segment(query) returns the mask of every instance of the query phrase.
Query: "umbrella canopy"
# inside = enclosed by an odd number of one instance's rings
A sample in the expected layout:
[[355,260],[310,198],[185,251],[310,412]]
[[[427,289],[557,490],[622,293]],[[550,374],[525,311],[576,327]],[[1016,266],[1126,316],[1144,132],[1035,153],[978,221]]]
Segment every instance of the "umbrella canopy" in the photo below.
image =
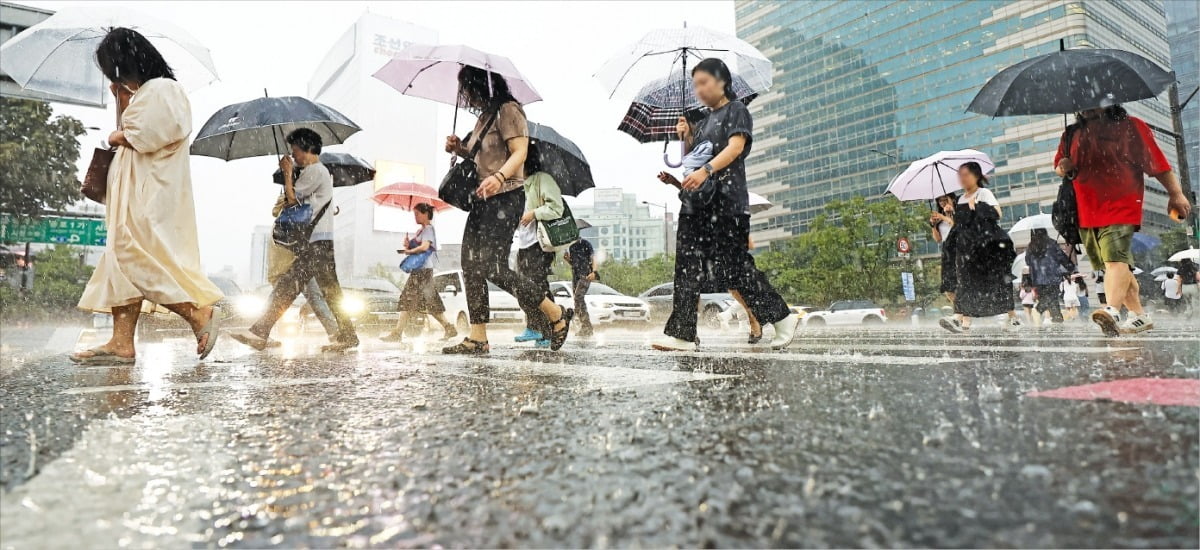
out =
[[1023,252],[1018,254],[1014,260],[1011,268],[1011,272],[1014,277],[1020,278],[1025,271],[1029,270],[1026,261],[1026,254]]
[[402,93],[460,107],[469,107],[460,103],[458,75],[463,66],[472,66],[504,77],[514,98],[521,104],[528,104],[542,99],[532,85],[516,68],[512,61],[505,57],[485,52],[463,45],[442,45],[412,44],[402,50],[375,73],[373,77],[382,81]]
[[1145,271],[1138,267],[1134,266],[1132,272],[1133,275],[1139,275],[1143,273]]
[[1162,282],[1167,280],[1172,277],[1167,274],[1160,274],[1155,276],[1154,280],[1157,282]]
[[436,211],[441,211],[452,207],[451,205],[439,199],[437,191],[431,187],[414,183],[397,183],[386,186],[373,193],[372,200],[379,205],[397,208],[410,212],[417,204],[427,203],[433,206]]
[[962,190],[958,177],[958,169],[968,162],[978,162],[986,175],[994,170],[995,165],[988,155],[976,150],[968,149],[956,151],[942,151],[913,163],[904,171],[892,179],[888,186],[887,191],[903,201],[916,200],[932,200],[943,195]]
[[[690,78],[685,78],[680,74],[675,74],[669,77],[655,79],[644,86],[636,95],[629,109],[617,129],[629,135],[641,143],[678,140],[675,127],[679,116],[686,116],[693,121],[701,119],[708,110],[696,97]],[[758,95],[743,79],[735,73],[733,87],[738,100],[748,105]]]
[[101,7],[66,8],[18,34],[0,47],[0,70],[11,78],[23,89],[44,93],[73,103],[102,107],[112,101],[109,83],[95,62],[96,47],[112,27],[128,27],[141,33],[151,42],[173,69],[177,80],[188,90],[199,88],[217,79],[217,74],[209,51],[191,34],[179,27],[129,10],[105,5]]
[[229,160],[259,156],[288,154],[291,148],[284,141],[288,133],[299,128],[309,128],[320,134],[324,147],[341,143],[362,129],[347,117],[332,108],[305,98],[294,97],[265,97],[224,107],[212,115],[199,131],[190,149],[192,155],[206,156]]
[[1173,262],[1179,262],[1185,259],[1189,259],[1195,262],[1200,262],[1200,249],[1189,248],[1178,252],[1173,255],[1167,260]]
[[749,191],[749,206],[750,214],[753,215],[770,209],[773,205],[763,196]]
[[576,218],[575,221],[578,229],[583,230],[594,226],[585,220],[580,218]]
[[[373,180],[376,172],[372,165],[365,160],[347,153],[323,151],[319,156],[319,160],[329,171],[333,179],[333,187],[346,187]],[[276,170],[273,175],[274,183],[283,185],[284,181],[282,170]],[[298,178],[300,170],[298,166],[295,171],[295,177]]]
[[610,98],[625,86],[640,86],[645,82],[678,74],[683,78],[690,79],[687,69],[705,58],[714,57],[723,60],[733,74],[739,75],[752,90],[762,93],[771,87],[773,80],[771,62],[755,47],[736,37],[701,27],[684,27],[652,30],[637,41],[624,47],[605,63],[595,75],[610,93]]
[[1051,238],[1058,239],[1059,235],[1057,231],[1053,226],[1051,214],[1038,214],[1023,218],[1014,223],[1008,233],[1013,240],[1028,240],[1033,229],[1045,229]]
[[1166,89],[1174,80],[1173,75],[1145,57],[1127,51],[1110,49],[1075,49],[1054,52],[1023,61],[1005,69],[988,81],[970,104],[968,111],[991,116],[1065,114],[1155,97]]
[[1168,266],[1164,266],[1155,269],[1151,271],[1151,274],[1156,276],[1167,275],[1172,275],[1177,273],[1178,269],[1174,267]]
[[1135,254],[1142,254],[1154,249],[1161,245],[1161,240],[1154,236],[1147,234],[1138,232],[1133,235],[1132,252]]
[[563,195],[575,196],[595,186],[590,167],[582,152],[576,144],[548,126],[528,121],[528,128],[530,140],[529,168],[533,171],[539,171],[547,173],[554,179]]

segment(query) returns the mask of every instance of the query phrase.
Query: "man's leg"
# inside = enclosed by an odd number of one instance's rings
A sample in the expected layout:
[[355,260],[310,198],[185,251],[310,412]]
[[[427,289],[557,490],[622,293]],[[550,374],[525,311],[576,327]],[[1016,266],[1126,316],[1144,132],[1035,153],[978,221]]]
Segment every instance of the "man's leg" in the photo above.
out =
[[303,292],[309,305],[326,332],[328,337],[332,341],[336,338],[338,329],[337,321],[314,276],[305,286]]
[[312,277],[312,265],[313,261],[310,252],[306,250],[299,253],[287,271],[278,278],[268,300],[268,304],[262,316],[248,329],[251,333],[264,340],[268,339],[273,327],[291,305],[307,283]]
[[310,244],[313,249],[313,275],[331,310],[337,324],[336,344],[344,346],[353,346],[359,343],[355,328],[351,319],[345,314],[342,306],[343,294],[337,277],[333,241],[318,241]]
[[573,297],[575,311],[574,316],[581,324],[579,334],[585,336],[591,334],[594,330],[593,326],[591,322],[585,298],[590,287],[591,281],[585,277],[574,280]]

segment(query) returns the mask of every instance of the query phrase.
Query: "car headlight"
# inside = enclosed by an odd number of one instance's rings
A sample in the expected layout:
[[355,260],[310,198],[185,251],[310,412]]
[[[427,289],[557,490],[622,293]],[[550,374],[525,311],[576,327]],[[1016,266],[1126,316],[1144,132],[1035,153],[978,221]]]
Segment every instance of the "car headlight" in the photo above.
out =
[[261,315],[265,308],[265,300],[261,297],[250,295],[244,295],[237,298],[235,305],[236,310],[239,315],[246,317],[257,317]]
[[343,298],[341,308],[344,313],[350,316],[354,316],[363,313],[366,309],[366,303],[360,298],[347,296]]
[[299,321],[300,315],[300,308],[296,307],[289,307],[284,313],[282,319],[289,322],[295,322]]
[[606,301],[600,301],[602,302],[598,302],[597,307],[600,308],[605,309],[609,309],[614,307],[614,304],[610,302]]

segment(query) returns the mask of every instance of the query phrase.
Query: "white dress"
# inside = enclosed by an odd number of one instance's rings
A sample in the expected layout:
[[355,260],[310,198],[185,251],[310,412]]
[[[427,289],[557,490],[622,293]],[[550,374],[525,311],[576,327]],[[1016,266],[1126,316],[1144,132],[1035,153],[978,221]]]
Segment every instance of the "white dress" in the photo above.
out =
[[104,252],[79,302],[80,309],[109,313],[112,307],[145,302],[143,310],[153,309],[154,304],[191,303],[198,307],[208,306],[222,298],[221,291],[202,273],[190,173],[188,137],[191,131],[190,103],[183,88],[174,80],[159,78],[144,83],[133,96],[121,119],[124,134],[132,147],[119,147],[108,173],[106,203],[106,219],[108,238]]

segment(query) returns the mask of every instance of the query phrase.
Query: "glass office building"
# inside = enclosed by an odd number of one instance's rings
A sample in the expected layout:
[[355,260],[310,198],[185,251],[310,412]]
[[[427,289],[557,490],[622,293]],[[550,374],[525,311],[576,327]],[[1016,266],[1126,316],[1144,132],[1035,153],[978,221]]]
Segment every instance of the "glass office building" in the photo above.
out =
[[[942,150],[971,148],[986,152],[997,164],[991,186],[1004,206],[1005,223],[1049,209],[1059,186],[1050,164],[1064,125],[1064,116],[992,118],[964,111],[982,85],[999,70],[1028,58],[1057,50],[1062,39],[1067,48],[1118,48],[1134,51],[1168,68],[1170,61],[1163,1],[839,0],[776,1],[740,0],[736,2],[737,32],[774,62],[774,86],[749,106],[755,118],[755,145],[747,166],[750,188],[780,206],[753,219],[754,239],[765,244],[801,233],[828,201],[860,195],[882,197],[889,179],[910,162]],[[1171,129],[1166,93],[1159,98],[1126,105],[1131,113],[1160,128]],[[1147,185],[1146,224],[1150,232],[1167,226],[1165,194],[1153,179]],[[1160,134],[1157,141],[1171,160],[1176,159],[1173,138]]]
[[[1200,86],[1200,3],[1192,0],[1167,0],[1166,5],[1166,13],[1168,25],[1168,40],[1170,47],[1172,67],[1176,74],[1181,103]],[[1200,186],[1200,97],[1193,97],[1183,110],[1182,118],[1191,185],[1194,191]]]

